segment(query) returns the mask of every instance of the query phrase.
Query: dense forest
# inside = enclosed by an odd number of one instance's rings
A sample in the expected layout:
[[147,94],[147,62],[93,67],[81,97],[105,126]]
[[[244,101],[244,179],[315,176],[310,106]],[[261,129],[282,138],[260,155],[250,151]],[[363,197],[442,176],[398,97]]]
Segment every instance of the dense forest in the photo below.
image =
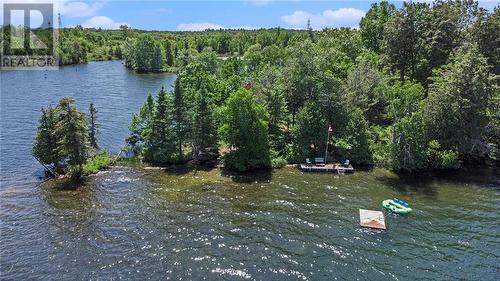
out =
[[[174,71],[178,75],[173,92],[168,94],[163,88],[156,96],[149,96],[140,111],[134,115],[130,126],[131,134],[127,140],[132,150],[147,161],[157,163],[172,163],[194,159],[200,162],[211,161],[220,155],[225,167],[241,171],[301,162],[307,157],[323,156],[328,142],[328,161],[342,161],[346,159],[357,165],[378,165],[396,170],[449,169],[465,164],[498,164],[500,157],[500,96],[498,84],[499,65],[500,9],[490,11],[480,8],[474,1],[437,1],[432,4],[415,2],[403,3],[400,9],[385,1],[373,5],[360,22],[359,29],[345,28],[314,31],[309,26],[302,30],[288,30],[280,28],[253,30],[210,30],[203,32],[164,32],[135,30],[124,26],[119,30],[110,31],[76,28],[64,29],[59,50],[62,64],[79,63],[91,60],[124,59],[125,66],[140,72]],[[327,139],[329,126],[334,132]]]

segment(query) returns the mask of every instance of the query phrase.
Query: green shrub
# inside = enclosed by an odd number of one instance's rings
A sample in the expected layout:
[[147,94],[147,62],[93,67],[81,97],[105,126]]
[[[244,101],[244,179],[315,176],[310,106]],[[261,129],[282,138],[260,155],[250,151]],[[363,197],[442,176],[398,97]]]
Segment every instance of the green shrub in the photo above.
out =
[[392,167],[391,148],[391,138],[392,136],[390,127],[385,128],[380,126],[373,126],[371,129],[371,135],[370,142],[369,146],[373,156],[373,160],[375,164],[379,166],[388,168]]
[[440,153],[440,168],[445,169],[454,169],[459,168],[458,153],[457,151],[450,150],[446,150],[441,152]]
[[283,157],[277,156],[279,157],[274,158],[273,157],[271,161],[272,163],[272,167],[275,168],[281,168],[287,165],[288,163],[288,161]]
[[113,164],[113,160],[109,154],[105,152],[104,153],[98,154],[89,159],[83,166],[83,174],[87,175],[92,174],[94,174],[109,167],[109,166]]
[[455,169],[460,166],[458,156],[458,152],[455,150],[442,150],[441,145],[437,140],[433,140],[428,143],[427,152],[427,157],[429,164],[429,168],[442,169]]

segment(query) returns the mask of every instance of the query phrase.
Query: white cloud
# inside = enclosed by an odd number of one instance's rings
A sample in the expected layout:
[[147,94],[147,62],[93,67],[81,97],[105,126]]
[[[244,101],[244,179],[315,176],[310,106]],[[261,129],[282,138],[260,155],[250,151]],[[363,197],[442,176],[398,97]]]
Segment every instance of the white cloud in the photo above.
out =
[[[90,4],[85,2],[80,1],[62,0],[20,0],[2,0],[1,3],[14,3],[18,4],[20,3],[27,4],[52,3],[54,12],[54,18],[51,22],[57,19],[57,14],[60,12],[61,16],[74,18],[81,17],[90,17],[95,15],[104,7],[105,3],[104,1],[97,1]],[[3,10],[0,10],[0,21],[3,22]]]
[[293,28],[305,28],[308,20],[310,20],[312,29],[321,29],[327,27],[357,27],[361,19],[365,14],[365,12],[361,10],[353,8],[341,8],[336,10],[326,10],[319,14],[314,14],[304,11],[296,11],[290,15],[282,16],[281,20]]
[[176,29],[179,31],[203,31],[207,29],[224,29],[224,26],[217,24],[205,22],[200,22],[202,23],[186,23],[178,24]]
[[87,17],[96,15],[99,10],[101,10],[104,5],[104,2],[95,2],[90,4],[83,2],[72,2],[64,3],[66,2],[61,2],[56,5],[55,10],[56,12],[60,12],[62,16],[75,17]]
[[116,22],[111,19],[111,18],[104,16],[95,16],[91,18],[82,23],[83,28],[92,28],[113,29],[119,29],[120,25],[126,25],[131,26],[127,23],[123,22]]
[[[42,24],[44,19],[40,11],[36,10],[32,10],[28,13],[30,14],[25,14],[23,10],[11,10],[10,13],[10,24],[14,26],[24,26],[25,20],[26,17],[29,21],[29,23],[31,28],[35,28],[42,27]],[[52,22],[52,19],[49,19],[50,22]],[[3,17],[2,19],[2,24],[3,22]],[[3,10],[2,13],[3,15]]]

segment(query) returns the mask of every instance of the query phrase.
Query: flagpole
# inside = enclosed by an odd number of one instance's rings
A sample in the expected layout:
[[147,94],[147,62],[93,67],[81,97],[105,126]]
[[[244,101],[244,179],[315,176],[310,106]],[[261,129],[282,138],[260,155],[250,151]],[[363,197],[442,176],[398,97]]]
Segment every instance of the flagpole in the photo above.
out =
[[328,129],[326,142],[325,155],[325,166],[327,163],[327,157],[328,147],[328,143],[330,131],[330,124]]

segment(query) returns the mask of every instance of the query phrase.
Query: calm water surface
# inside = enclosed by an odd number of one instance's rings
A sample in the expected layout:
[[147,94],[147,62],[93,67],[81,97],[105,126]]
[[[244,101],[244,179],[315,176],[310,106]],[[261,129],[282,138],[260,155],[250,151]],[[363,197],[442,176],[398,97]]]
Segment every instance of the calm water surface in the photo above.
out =
[[[0,280],[199,280],[456,280],[500,280],[500,229],[499,225],[500,177],[496,171],[486,170],[442,175],[438,178],[429,176],[402,177],[380,169],[368,172],[359,171],[352,175],[309,174],[290,168],[244,176],[223,174],[220,170],[172,172],[138,167],[116,167],[91,177],[76,188],[54,180],[42,184],[37,178],[39,168],[28,155],[40,107],[56,101],[71,92],[85,108],[88,102],[94,101],[101,113],[103,147],[113,150],[124,142],[131,113],[145,100],[145,89],[155,91],[162,85],[170,85],[174,78],[170,76],[138,75],[128,72],[117,61],[64,68],[60,71],[46,74],[57,86],[38,73],[2,73],[2,187],[0,191]],[[358,208],[381,210],[381,200],[394,196],[408,200],[416,210],[408,217],[386,214],[388,229],[385,233],[359,229]],[[34,83],[19,86],[19,91],[13,85],[28,80]],[[47,89],[55,90],[54,96],[46,93]],[[19,93],[19,102],[11,93]],[[102,82],[103,72],[107,82]]]

